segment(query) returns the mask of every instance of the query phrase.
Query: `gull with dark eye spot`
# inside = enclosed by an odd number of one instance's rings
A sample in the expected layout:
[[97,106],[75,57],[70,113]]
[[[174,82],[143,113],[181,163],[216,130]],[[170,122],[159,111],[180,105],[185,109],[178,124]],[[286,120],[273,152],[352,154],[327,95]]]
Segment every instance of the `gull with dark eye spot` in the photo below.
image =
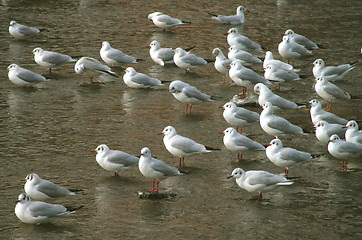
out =
[[160,80],[148,76],[142,73],[137,72],[133,67],[129,67],[123,71],[126,73],[123,76],[124,83],[129,87],[132,88],[149,88],[153,86],[161,86],[163,85]]
[[284,34],[285,36],[289,36],[290,39],[298,44],[303,46],[309,50],[313,50],[318,49],[320,48],[315,43],[304,36],[296,33],[291,29],[288,29]]
[[325,63],[323,59],[318,59],[311,63],[312,66],[313,64],[313,74],[315,78],[319,77],[323,77],[329,81],[335,81],[343,79],[343,78],[347,73],[353,69],[358,61],[355,62],[350,64],[346,64],[335,66],[325,66]]
[[8,77],[10,81],[19,86],[24,87],[30,87],[37,84],[44,82],[50,81],[51,80],[47,79],[41,75],[32,72],[32,71],[25,69],[21,67],[16,64],[12,64],[7,67],[8,71]]
[[34,36],[44,31],[48,31],[45,29],[39,29],[31,27],[26,26],[18,23],[15,21],[11,21],[10,24],[9,28],[9,32],[14,38],[19,39],[26,39]]
[[293,70],[293,66],[289,64],[283,62],[279,60],[274,59],[271,51],[267,51],[265,55],[265,58],[263,62],[263,68],[265,68],[269,65],[273,65],[280,69],[286,70],[287,71],[291,71]]
[[295,42],[291,40],[290,40],[289,36],[283,36],[283,39],[281,43],[279,43],[278,47],[278,51],[279,53],[283,58],[288,60],[288,65],[291,59],[294,65],[294,59],[298,59],[306,57],[312,54],[312,52],[307,49],[301,45],[300,45]]
[[317,139],[324,144],[328,144],[330,138],[333,134],[337,134],[340,138],[344,138],[346,131],[346,130],[343,125],[339,124],[337,124],[329,123],[323,120],[321,120],[315,124],[313,128],[315,128],[315,134]]
[[152,21],[157,27],[163,28],[163,32],[164,31],[169,28],[176,26],[182,25],[188,23],[192,23],[188,21],[183,21],[179,19],[171,17],[168,15],[164,14],[160,12],[155,12],[148,15],[148,20]]
[[195,54],[190,53],[179,47],[174,50],[175,54],[173,59],[175,64],[180,68],[187,71],[186,72],[186,73],[190,72],[190,71],[199,67],[207,64],[207,61],[204,59],[195,55]]
[[136,58],[126,54],[122,52],[123,51],[111,47],[110,43],[106,41],[104,41],[100,50],[100,55],[103,61],[108,65],[113,67],[117,66],[121,66],[122,64],[137,63],[137,59]]
[[350,142],[358,144],[362,144],[362,131],[359,131],[358,125],[356,121],[352,120],[351,120],[342,128],[347,128],[347,130],[345,134],[345,138],[347,142]]
[[245,19],[244,13],[246,10],[247,9],[243,6],[238,6],[236,10],[236,15],[218,15],[209,13],[211,16],[212,14],[212,19],[216,20],[223,23],[234,25],[243,24],[244,22],[244,17]]
[[263,49],[258,43],[254,42],[247,37],[239,33],[237,29],[235,28],[231,28],[227,33],[227,40],[228,44],[232,47],[236,47],[243,50],[248,51],[254,51],[263,52]]
[[311,105],[310,112],[311,119],[313,123],[314,124],[315,124],[322,120],[323,120],[329,123],[333,123],[345,125],[347,124],[348,120],[347,120],[336,115],[332,113],[326,111],[322,109],[322,106],[318,99],[314,99],[310,101],[309,100],[310,107]]

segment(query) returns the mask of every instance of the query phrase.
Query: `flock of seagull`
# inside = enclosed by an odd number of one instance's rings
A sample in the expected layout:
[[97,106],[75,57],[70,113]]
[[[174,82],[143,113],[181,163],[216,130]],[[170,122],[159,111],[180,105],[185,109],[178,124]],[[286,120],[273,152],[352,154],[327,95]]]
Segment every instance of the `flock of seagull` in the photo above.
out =
[[[286,119],[278,116],[273,112],[285,109],[298,109],[305,108],[274,93],[266,86],[276,82],[298,81],[302,78],[290,62],[310,55],[311,51],[319,48],[317,44],[289,29],[284,34],[282,41],[278,47],[278,52],[288,63],[273,58],[272,52],[266,51],[264,60],[249,52],[265,53],[265,50],[259,44],[240,34],[236,28],[230,28],[227,34],[227,41],[230,46],[227,58],[218,47],[211,52],[215,57],[214,65],[216,70],[224,75],[223,79],[230,77],[235,84],[243,88],[240,98],[245,98],[247,88],[251,87],[258,96],[258,103],[264,108],[260,114],[238,106],[231,101],[222,106],[224,119],[231,126],[222,132],[224,145],[228,150],[237,153],[238,160],[242,160],[242,153],[250,150],[265,151],[267,158],[277,166],[284,168],[284,174],[274,174],[264,171],[245,171],[240,168],[234,169],[228,178],[235,178],[238,185],[249,192],[259,192],[258,199],[262,197],[262,193],[270,191],[279,186],[286,186],[295,183],[288,178],[289,168],[315,160],[318,156],[283,146],[282,142],[278,137],[290,134],[307,134],[302,128],[291,123]],[[347,169],[347,160],[354,157],[360,157],[362,153],[362,133],[358,128],[357,122],[353,120],[349,121],[322,109],[321,103],[316,99],[309,101],[311,119],[316,130],[316,138],[324,144],[328,144],[328,150],[331,155],[343,160],[342,169]],[[71,213],[70,210],[61,205],[43,202],[74,194],[74,192],[41,178],[33,172],[25,178],[24,193],[20,194],[15,209],[16,216],[24,223],[37,224],[48,222],[55,217]],[[92,57],[83,57],[78,60],[68,55],[36,48],[32,51],[36,64],[50,69],[68,63],[75,62],[74,70],[77,74],[88,73],[90,77],[90,84],[93,84],[93,77],[104,73],[118,78],[118,73],[112,71],[111,67],[117,67],[127,64],[137,63],[139,59],[128,55],[117,49],[111,47],[109,42],[103,41],[100,55],[105,64]],[[95,149],[97,162],[104,170],[113,172],[116,177],[121,171],[138,165],[140,171],[144,176],[153,180],[152,193],[158,193],[160,181],[169,177],[183,175],[178,169],[152,157],[150,148],[143,148],[139,157],[117,150],[110,150],[107,145],[101,144]],[[313,62],[313,73],[316,82],[315,90],[320,97],[328,102],[329,110],[334,99],[351,99],[350,95],[331,82],[343,79],[354,67],[356,63],[337,66],[325,66],[323,59],[318,59]],[[174,64],[185,71],[189,72],[210,62],[182,48],[162,48],[159,42],[153,40],[149,46],[151,59],[158,65]],[[179,165],[183,166],[185,157],[217,150],[198,143],[189,138],[177,134],[176,129],[168,125],[161,133],[165,147],[172,155],[179,157]],[[186,105],[185,113],[190,114],[193,104],[213,101],[211,97],[185,82],[178,80],[169,83],[169,90],[176,99]],[[8,68],[8,77],[15,85],[26,87],[51,80],[15,64],[10,64]],[[138,72],[132,67],[127,67],[123,76],[124,83],[131,88],[149,88],[155,86],[161,86],[166,83]],[[266,147],[241,134],[242,128],[258,121],[262,129],[274,138]],[[180,25],[190,23],[169,16],[160,12],[155,12],[148,15],[148,19],[163,30]],[[16,39],[26,39],[40,33],[45,30],[25,26],[11,20],[8,32]],[[228,16],[211,14],[213,19],[231,25],[244,24],[246,7],[238,6],[236,15]],[[250,68],[255,64],[262,64],[265,72],[263,77]]]

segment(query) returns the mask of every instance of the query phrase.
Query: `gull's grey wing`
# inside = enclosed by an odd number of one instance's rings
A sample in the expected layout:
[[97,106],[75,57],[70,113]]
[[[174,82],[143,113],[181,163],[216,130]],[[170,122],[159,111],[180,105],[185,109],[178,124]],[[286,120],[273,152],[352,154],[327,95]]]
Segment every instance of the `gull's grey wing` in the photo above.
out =
[[36,187],[39,191],[43,193],[52,198],[55,198],[64,196],[69,195],[69,190],[63,187],[57,185],[51,182],[45,180],[36,186]]
[[164,175],[167,176],[171,176],[178,175],[179,172],[177,168],[172,167],[161,161],[156,159],[152,158],[152,162],[150,164],[153,170],[160,172]]
[[32,202],[28,209],[33,216],[36,217],[53,217],[58,216],[63,214],[67,211],[65,207],[61,205],[55,204],[50,204],[42,202]]
[[187,86],[183,88],[182,91],[187,97],[192,98],[198,99],[202,101],[210,101],[211,99],[212,98],[208,95],[201,92],[196,88],[192,86]]
[[127,167],[138,163],[139,162],[139,158],[126,153],[121,151],[115,150],[113,150],[108,154],[107,159],[108,161],[115,164],[121,164]]
[[36,74],[26,69],[21,69],[17,74],[18,77],[28,82],[33,83],[37,83],[41,82],[46,81],[45,77],[42,76],[38,74]]

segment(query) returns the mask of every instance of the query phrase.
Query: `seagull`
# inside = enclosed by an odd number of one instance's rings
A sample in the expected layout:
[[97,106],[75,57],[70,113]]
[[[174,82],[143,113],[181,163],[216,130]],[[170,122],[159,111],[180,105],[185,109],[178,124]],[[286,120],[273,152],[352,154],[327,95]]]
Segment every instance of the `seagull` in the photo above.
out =
[[316,128],[315,134],[317,139],[324,144],[328,144],[330,138],[333,134],[337,134],[340,138],[343,138],[345,136],[346,130],[341,124],[331,124],[325,121],[321,120],[314,125],[315,130]]
[[76,63],[74,69],[77,74],[81,74],[85,72],[89,72],[91,74],[89,83],[92,84],[93,82],[93,77],[94,75],[107,74],[112,76],[117,77],[116,73],[111,71],[111,68],[101,63],[97,60],[93,58],[87,57],[81,57]]
[[10,24],[9,28],[9,32],[14,38],[19,39],[25,39],[36,35],[42,32],[42,31],[46,31],[46,29],[39,29],[31,27],[26,26],[18,23],[15,21],[11,21]]
[[289,38],[298,44],[304,46],[306,49],[311,50],[319,49],[319,47],[313,42],[304,36],[296,33],[291,29],[288,29],[284,34],[285,36],[289,36]]
[[274,94],[269,88],[262,83],[259,83],[254,86],[254,92],[259,95],[258,100],[259,105],[262,106],[267,102],[270,102],[275,110],[282,109],[296,109],[301,108],[295,103],[290,101],[283,98],[278,95]]
[[339,138],[336,134],[335,134],[330,137],[330,139],[328,145],[328,151],[332,156],[342,160],[342,169],[346,170],[348,162],[348,159],[356,157],[360,157],[362,153],[362,144],[360,144],[344,141]]
[[280,139],[274,139],[269,143],[266,145],[268,146],[266,149],[266,154],[269,160],[276,165],[280,167],[284,168],[285,177],[288,177],[289,167],[296,166],[306,162],[315,160],[315,158],[309,153],[296,150],[297,149],[283,147],[282,142]]
[[32,174],[28,174],[25,179],[22,179],[22,181],[26,181],[24,188],[26,194],[34,200],[45,201],[50,200],[54,200],[55,198],[67,196],[71,195],[75,195],[75,193],[63,187],[57,185],[49,181],[40,178],[37,174],[33,173]]
[[295,182],[288,181],[285,177],[278,175],[273,174],[266,171],[249,171],[245,172],[242,168],[235,168],[232,172],[228,178],[236,178],[236,182],[238,186],[245,190],[249,192],[259,192],[258,199],[262,198],[262,193],[271,191],[278,186],[284,186],[293,184]]
[[163,66],[167,63],[174,63],[173,59],[174,55],[175,54],[173,49],[171,48],[161,48],[160,43],[157,41],[155,40],[151,42],[149,46],[150,48],[149,53],[153,61],[162,66]]
[[186,137],[181,136],[177,134],[176,129],[171,126],[166,126],[163,131],[158,134],[160,135],[164,135],[163,141],[166,148],[171,154],[175,156],[179,156],[179,165],[184,165],[184,157],[202,153],[207,153],[211,152],[208,148]]
[[187,73],[194,69],[198,68],[200,66],[208,64],[206,63],[208,62],[204,59],[200,57],[198,57],[194,54],[186,52],[186,51],[179,47],[174,50],[175,54],[173,58],[175,64],[180,68],[184,70],[186,70]]
[[172,82],[169,86],[169,90],[176,99],[182,103],[186,103],[186,107],[185,112],[187,113],[191,113],[192,105],[193,104],[198,104],[204,102],[209,102],[213,101],[210,96],[199,91],[197,88],[178,80]]
[[10,81],[19,86],[24,87],[29,87],[39,83],[44,82],[51,81],[40,75],[28,70],[21,67],[16,64],[12,64],[7,67],[8,71],[8,77]]
[[108,65],[113,67],[120,66],[122,64],[137,63],[137,59],[124,53],[120,50],[111,47],[108,41],[103,41],[102,46],[100,50],[100,55],[103,61]]
[[242,24],[244,23],[244,13],[246,10],[246,8],[242,6],[238,6],[236,10],[236,15],[224,16],[226,15],[220,15],[210,14],[212,15],[212,19],[216,20],[220,22],[233,25]]
[[228,74],[230,68],[229,66],[232,61],[226,58],[222,52],[219,48],[214,48],[216,49],[213,49],[212,53],[216,58],[215,63],[214,61],[214,66],[216,70],[224,75],[223,78],[223,82],[225,78]]
[[38,224],[50,222],[53,218],[64,215],[72,213],[67,210],[64,206],[57,204],[52,204],[39,201],[33,201],[24,193],[19,195],[17,202],[18,202],[15,208],[15,213],[18,218],[24,223],[31,224]]
[[345,134],[345,138],[347,142],[350,142],[358,144],[362,144],[362,132],[358,130],[358,125],[356,121],[352,120],[348,122],[344,128],[347,128],[347,130]]
[[272,84],[267,79],[262,76],[258,75],[257,73],[250,69],[243,66],[239,60],[235,61],[233,61],[230,65],[231,67],[229,71],[229,75],[232,80],[238,85],[243,87],[243,91],[240,97],[240,99],[245,98],[246,92],[247,87],[251,86],[258,83]]
[[355,67],[355,65],[358,61],[351,64],[345,64],[337,66],[325,66],[325,63],[323,59],[317,59],[312,63],[310,64],[314,66],[312,71],[315,78],[322,76],[328,80],[329,81],[336,81],[341,79],[350,71]]
[[96,159],[97,163],[104,169],[107,171],[114,172],[114,176],[118,176],[119,172],[125,170],[127,170],[134,166],[138,164],[139,160],[139,158],[131,155],[122,151],[116,150],[110,150],[108,146],[104,144],[100,144],[96,149],[92,150],[93,151],[97,152]]
[[163,32],[164,31],[168,28],[174,27],[175,26],[182,25],[188,23],[192,23],[188,21],[184,21],[168,16],[170,15],[163,14],[160,12],[155,12],[148,15],[148,20],[153,21],[154,24],[158,27],[163,28]]
[[56,67],[64,64],[72,62],[76,62],[77,60],[67,55],[58,53],[57,52],[47,51],[43,50],[43,49],[39,47],[34,49],[33,49],[32,53],[34,54],[34,59],[37,64],[44,67],[49,67],[49,74],[51,74],[51,69],[52,67]]
[[[151,152],[149,148],[146,147],[141,150],[141,153],[139,163],[139,169],[142,174],[147,178],[152,178],[153,180],[153,189],[148,192],[157,193],[158,193],[158,189],[160,180],[166,179],[167,177],[183,175],[178,169],[170,166],[166,164],[162,161],[151,157]],[[155,179],[156,181],[156,185],[157,185],[155,190]]]
[[282,69],[280,69],[274,65],[267,65],[265,69],[264,67],[264,77],[269,80],[273,81],[282,82],[287,82],[292,81],[301,80],[301,77],[296,73],[291,71],[287,71]]
[[337,86],[331,83],[325,78],[322,76],[315,78],[316,85],[315,83],[315,90],[320,97],[328,101],[327,107],[327,111],[331,110],[332,100],[339,99],[350,99],[351,97],[348,93],[344,91]]
[[277,67],[278,69],[282,69],[287,71],[291,71],[293,70],[293,66],[289,64],[283,62],[279,60],[276,60],[274,59],[271,51],[267,51],[265,55],[265,58],[263,64],[263,68],[265,68],[269,65],[273,65]]
[[292,60],[294,64],[294,60],[297,59],[301,58],[312,54],[312,52],[307,49],[301,45],[300,45],[293,41],[291,41],[289,36],[283,36],[283,40],[278,46],[278,51],[280,55],[284,58],[288,60],[288,65],[291,59]]
[[233,46],[228,49],[229,53],[228,54],[228,58],[232,61],[240,60],[243,66],[249,67],[257,63],[262,63],[262,60],[246,51],[236,48],[238,47]]
[[239,161],[242,160],[242,154],[244,151],[253,150],[265,150],[265,147],[259,143],[255,141],[254,141],[249,138],[238,133],[234,128],[230,127],[220,133],[224,134],[223,141],[224,144],[227,149],[233,152],[237,152],[237,156]]
[[242,132],[242,127],[247,126],[251,123],[258,122],[259,122],[260,117],[258,113],[251,111],[241,107],[237,107],[234,102],[227,102],[227,103],[220,107],[220,108],[224,109],[223,114],[223,116],[226,122],[230,124],[231,126],[236,127],[237,131],[239,126],[240,128],[240,135]]
[[321,104],[317,99],[312,99],[314,100],[309,101],[310,107],[311,105],[310,112],[312,123],[315,124],[320,121],[323,120],[329,123],[333,123],[345,125],[347,124],[348,120],[341,118],[334,114],[323,110]]
[[284,118],[277,116],[273,114],[273,105],[269,102],[268,102],[263,105],[263,110],[260,115],[260,124],[262,129],[267,133],[273,136],[278,136],[288,134],[301,134],[306,135],[308,134],[304,133],[302,128],[298,126],[292,124]]
[[138,73],[133,67],[129,67],[123,71],[126,73],[123,75],[123,79],[126,85],[131,88],[149,88],[152,86],[161,86],[163,85],[160,80],[148,76],[142,73]]
[[231,28],[227,33],[227,41],[228,43],[231,47],[234,46],[240,49],[247,51],[254,51],[263,52],[263,51],[262,47],[258,44],[252,41],[247,37],[240,34],[236,28]]

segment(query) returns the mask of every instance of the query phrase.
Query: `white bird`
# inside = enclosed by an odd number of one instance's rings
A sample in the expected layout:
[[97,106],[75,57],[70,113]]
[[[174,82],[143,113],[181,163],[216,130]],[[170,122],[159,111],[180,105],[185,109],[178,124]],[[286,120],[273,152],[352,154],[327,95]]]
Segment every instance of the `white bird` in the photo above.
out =
[[358,144],[362,144],[362,132],[360,131],[359,130],[357,122],[353,120],[352,120],[348,122],[344,128],[347,128],[347,130],[345,134],[345,138],[347,142],[358,143]]
[[277,68],[282,69],[287,71],[291,71],[293,70],[293,66],[289,64],[283,62],[279,60],[275,60],[271,51],[267,51],[265,55],[265,58],[263,62],[263,68],[265,68],[269,65],[275,65]]
[[337,134],[340,138],[344,138],[346,131],[346,129],[340,124],[332,124],[322,120],[322,121],[317,122],[314,126],[315,130],[316,128],[315,134],[317,139],[324,144],[328,144],[330,138],[333,134]]
[[51,73],[51,69],[52,67],[56,67],[64,64],[72,62],[76,62],[77,60],[67,55],[58,53],[57,52],[47,51],[43,50],[43,49],[38,47],[38,48],[33,49],[32,53],[34,54],[34,59],[37,64],[44,67],[49,67],[49,73]]
[[262,47],[258,44],[254,42],[247,37],[240,34],[236,28],[231,28],[227,33],[227,41],[230,46],[234,46],[240,49],[247,51],[256,51],[263,52],[263,51]]
[[124,53],[120,50],[113,48],[110,46],[109,42],[103,40],[102,45],[102,46],[100,50],[100,55],[103,61],[107,64],[114,67],[117,66],[121,66],[122,64],[137,63],[137,59],[136,58],[131,56]]
[[268,102],[263,105],[263,110],[260,115],[260,124],[262,129],[267,133],[273,136],[278,136],[288,134],[301,134],[306,135],[308,134],[304,133],[302,128],[298,126],[292,124],[284,118],[277,116],[273,114],[273,105],[269,102]]
[[246,92],[247,87],[253,86],[255,84],[259,83],[272,84],[267,79],[262,76],[258,75],[257,73],[250,69],[243,66],[239,60],[235,61],[233,61],[230,65],[231,67],[229,71],[229,75],[232,80],[239,86],[242,86],[243,90],[242,94],[240,95],[240,99],[245,98]]
[[281,69],[280,69],[274,65],[267,65],[265,69],[264,67],[264,77],[269,80],[280,82],[287,82],[292,81],[301,80],[300,76],[296,73],[292,71],[288,71]]
[[215,57],[215,59],[214,66],[216,70],[224,75],[223,77],[223,81],[226,76],[228,76],[228,73],[230,68],[229,66],[232,61],[226,58],[223,53],[219,48],[214,48],[216,49],[213,49],[212,53]]
[[176,99],[182,103],[186,103],[186,107],[185,112],[191,113],[192,105],[193,104],[198,104],[204,102],[209,102],[213,101],[210,96],[199,91],[197,88],[178,80],[172,82],[169,86],[169,90]]
[[31,224],[38,224],[50,222],[53,218],[71,213],[64,206],[57,204],[52,204],[39,201],[33,201],[24,193],[19,195],[17,202],[18,202],[15,208],[15,213],[18,218],[24,223]]
[[248,67],[258,63],[262,63],[262,60],[246,51],[236,48],[238,47],[233,46],[228,49],[229,53],[228,54],[228,58],[232,61],[237,61],[237,60],[241,61],[242,65]]
[[39,83],[50,81],[50,80],[38,74],[32,72],[32,71],[25,69],[21,67],[16,64],[12,64],[7,67],[8,71],[8,77],[10,81],[19,86],[24,87],[29,87]]
[[339,138],[336,134],[335,134],[330,137],[330,139],[328,145],[328,151],[332,156],[342,160],[342,166],[341,166],[344,171],[347,167],[348,161],[351,158],[360,157],[362,153],[362,144],[360,144],[344,141]]
[[188,23],[192,23],[188,21],[184,21],[168,16],[170,15],[163,14],[160,12],[155,12],[148,15],[148,20],[153,21],[154,24],[158,27],[163,28],[163,32],[164,31],[169,28],[176,26],[181,25]]
[[155,40],[151,42],[149,46],[150,48],[149,53],[153,61],[162,66],[163,66],[167,63],[174,63],[173,59],[174,55],[175,54],[173,49],[171,48],[161,48],[160,43],[157,41]]
[[36,35],[43,31],[46,31],[46,29],[39,29],[31,27],[26,26],[18,23],[15,21],[11,21],[10,24],[9,28],[9,32],[14,38],[19,39],[25,39]]
[[121,171],[130,169],[132,167],[137,165],[139,161],[139,158],[131,155],[122,151],[116,150],[110,150],[108,146],[104,144],[100,144],[96,149],[92,150],[93,151],[97,152],[96,159],[97,163],[104,169],[107,171],[114,172],[114,176],[118,176],[119,172]]
[[129,87],[132,88],[149,88],[152,86],[161,86],[163,85],[160,80],[148,76],[142,73],[137,72],[133,67],[129,67],[123,71],[126,73],[123,76],[124,83]]
[[329,123],[333,123],[345,125],[347,124],[348,120],[341,118],[334,114],[326,111],[322,109],[321,103],[316,99],[314,99],[309,102],[309,103],[311,107],[310,110],[310,114],[313,124],[315,124],[320,121],[323,120]]
[[179,165],[184,165],[184,157],[202,153],[207,153],[212,152],[206,148],[204,145],[198,143],[189,138],[178,135],[175,129],[171,126],[166,126],[163,131],[158,134],[160,135],[164,135],[163,141],[166,148],[172,155],[180,157],[179,158]]
[[305,57],[312,54],[312,52],[307,49],[301,45],[300,45],[293,41],[292,42],[288,36],[283,36],[283,39],[281,43],[279,43],[278,47],[278,51],[280,55],[284,58],[288,60],[288,64],[292,59],[293,64],[295,59],[299,59],[300,58]]
[[67,196],[71,195],[75,195],[75,193],[63,187],[57,185],[49,181],[40,178],[37,174],[33,173],[32,174],[28,174],[25,179],[22,179],[22,181],[26,181],[24,188],[26,194],[34,200],[45,201],[50,200],[54,200],[55,198]]
[[288,29],[284,34],[285,36],[289,36],[289,38],[298,44],[303,46],[308,49],[311,50],[319,49],[319,47],[313,42],[304,36],[296,33],[291,29]]
[[175,64],[180,68],[184,70],[186,70],[186,72],[191,72],[189,71],[197,68],[200,66],[208,64],[206,63],[208,62],[204,59],[186,51],[179,47],[174,50],[175,52],[174,58],[173,59]]
[[111,71],[111,68],[103,64],[97,60],[93,58],[87,57],[81,57],[76,63],[74,69],[77,74],[81,74],[85,72],[89,72],[90,74],[90,82],[88,83],[92,84],[93,82],[93,76],[103,74],[107,74],[112,76],[117,77],[116,73]]
[[276,175],[265,171],[249,171],[245,172],[242,168],[235,168],[232,172],[228,178],[236,178],[236,182],[238,186],[245,190],[249,192],[259,192],[258,199],[262,198],[262,192],[268,192],[274,190],[278,186],[284,186],[293,184],[294,182],[289,181],[284,177],[280,175]]
[[230,127],[220,133],[224,134],[223,141],[224,144],[227,149],[238,154],[237,156],[239,161],[242,160],[242,156],[243,152],[251,150],[265,150],[265,147],[261,144],[255,141],[254,141],[247,137],[240,134],[233,128]]
[[282,142],[280,139],[273,139],[268,145],[266,149],[266,154],[269,160],[277,166],[284,168],[285,177],[287,177],[288,176],[289,168],[290,167],[299,165],[309,161],[315,160],[315,159],[310,153],[299,151],[295,149],[286,147],[283,147]]
[[315,90],[320,97],[328,101],[327,107],[327,111],[331,110],[332,100],[339,99],[350,99],[351,97],[348,93],[344,91],[337,86],[329,82],[325,77],[321,76],[315,79],[316,84],[315,85]]
[[[158,193],[159,184],[160,180],[166,179],[167,177],[176,176],[182,175],[178,169],[174,167],[172,167],[163,162],[163,161],[152,158],[150,149],[146,147],[141,150],[141,153],[139,163],[139,169],[142,174],[147,178],[152,178],[153,180],[153,189],[148,192],[157,193]],[[157,186],[155,190],[155,179]]]
[[233,25],[242,24],[244,23],[244,13],[246,10],[246,8],[242,6],[238,6],[236,10],[236,15],[230,15],[228,16],[224,15],[220,15],[210,14],[214,16],[211,18],[220,22]]
[[259,105],[262,106],[267,102],[270,102],[275,110],[280,109],[296,109],[300,107],[295,103],[285,99],[275,94],[266,86],[262,83],[259,83],[254,86],[254,92],[259,95],[258,100]]
[[322,76],[328,80],[329,81],[336,81],[341,79],[350,71],[354,68],[357,62],[350,64],[345,64],[337,66],[325,66],[325,63],[323,59],[317,59],[311,64],[314,66],[312,71],[315,78]]
[[240,126],[240,135],[242,132],[242,127],[247,126],[251,123],[258,122],[260,118],[259,114],[241,107],[237,107],[234,102],[229,102],[220,107],[220,108],[224,109],[223,114],[223,116],[226,122],[230,124],[231,126],[236,127],[236,131]]

